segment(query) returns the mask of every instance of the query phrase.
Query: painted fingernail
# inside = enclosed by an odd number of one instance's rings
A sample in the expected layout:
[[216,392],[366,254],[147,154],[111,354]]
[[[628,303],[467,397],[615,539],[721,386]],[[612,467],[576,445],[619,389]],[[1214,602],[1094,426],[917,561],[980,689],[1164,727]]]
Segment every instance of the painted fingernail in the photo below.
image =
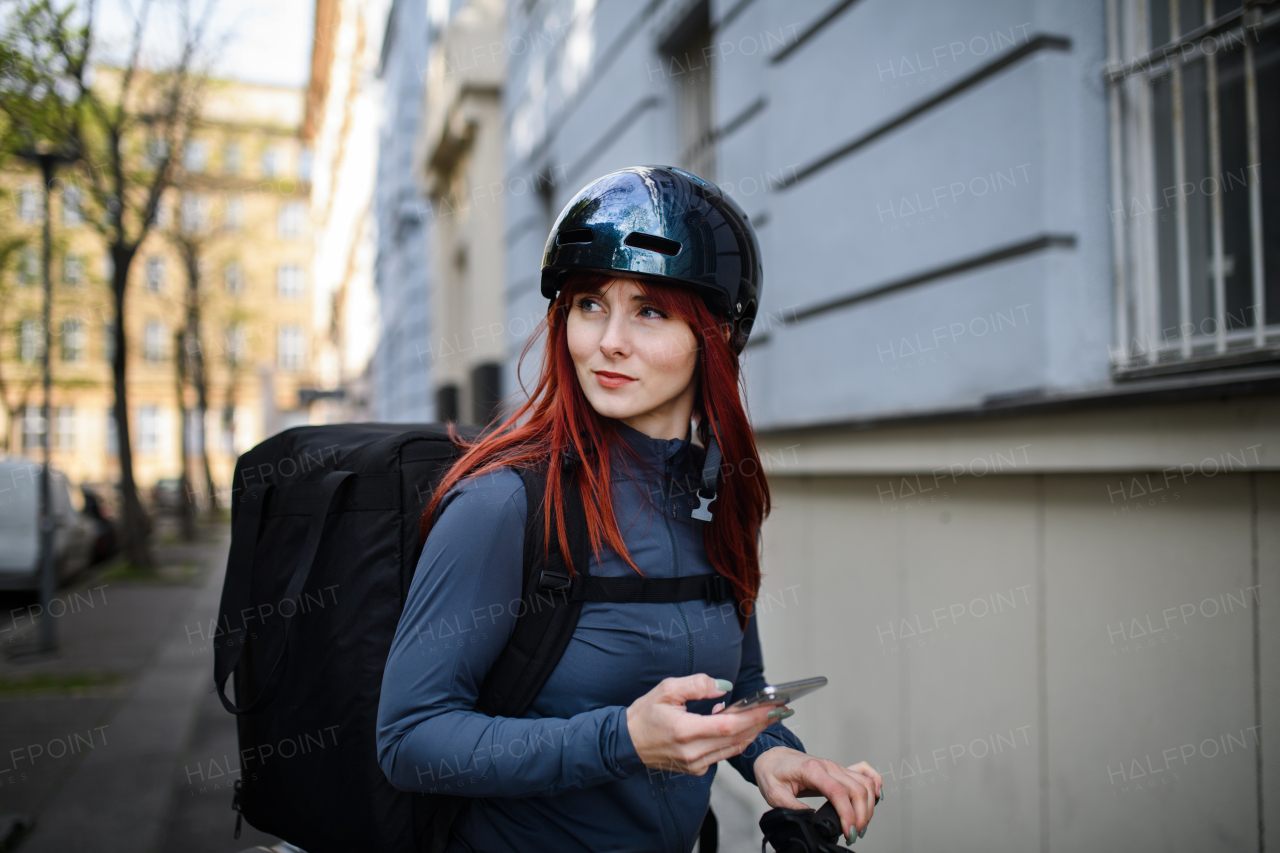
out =
[[766,716],[767,719],[771,721],[777,721],[786,719],[794,715],[794,710],[787,708],[780,708],[769,712]]
[[851,827],[846,834],[845,840],[846,846],[852,846],[854,836],[853,832],[853,828]]
[[858,832],[857,837],[860,838],[864,837],[864,836],[866,832],[866,828],[864,828],[864,829]]
[[715,685],[717,689],[727,693],[733,690],[733,682],[723,679],[715,679]]

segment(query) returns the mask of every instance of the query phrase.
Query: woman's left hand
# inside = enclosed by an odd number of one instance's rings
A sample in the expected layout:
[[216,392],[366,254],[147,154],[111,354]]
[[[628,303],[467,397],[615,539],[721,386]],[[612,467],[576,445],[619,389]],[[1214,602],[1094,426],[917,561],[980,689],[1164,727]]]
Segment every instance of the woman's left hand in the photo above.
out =
[[841,820],[841,828],[847,840],[856,832],[861,836],[873,815],[875,803],[882,790],[882,779],[879,773],[864,761],[847,767],[828,759],[820,759],[787,747],[778,746],[768,749],[757,758],[754,764],[754,773],[758,787],[765,800],[773,807],[808,808],[798,797],[805,796],[824,796],[833,804]]

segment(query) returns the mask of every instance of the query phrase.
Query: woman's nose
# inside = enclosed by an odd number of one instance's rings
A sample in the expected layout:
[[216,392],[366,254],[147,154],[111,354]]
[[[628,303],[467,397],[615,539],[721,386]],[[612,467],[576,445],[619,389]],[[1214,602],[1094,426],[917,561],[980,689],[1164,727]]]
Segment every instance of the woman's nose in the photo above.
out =
[[617,354],[625,355],[629,353],[630,347],[629,337],[624,318],[620,316],[620,312],[615,312],[609,318],[600,341],[600,348],[606,355]]

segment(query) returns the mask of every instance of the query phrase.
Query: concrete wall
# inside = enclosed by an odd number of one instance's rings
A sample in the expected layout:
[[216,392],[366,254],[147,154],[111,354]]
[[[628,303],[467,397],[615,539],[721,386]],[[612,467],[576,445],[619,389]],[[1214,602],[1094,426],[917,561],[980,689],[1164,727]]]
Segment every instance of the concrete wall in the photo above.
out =
[[[830,687],[798,703],[791,722],[813,752],[871,761],[887,778],[888,797],[864,843],[874,850],[957,850],[1106,849],[1151,850],[1259,849],[1259,760],[1260,734],[1280,722],[1276,691],[1278,615],[1275,604],[1258,593],[1279,580],[1280,474],[1265,473],[1195,476],[1148,504],[1118,504],[1109,497],[1121,481],[1145,482],[1146,473],[963,476],[923,502],[885,499],[890,477],[771,477],[776,508],[766,530],[768,580],[761,601],[761,629],[773,678],[828,675]],[[1272,772],[1260,793],[1273,821],[1280,790]]]

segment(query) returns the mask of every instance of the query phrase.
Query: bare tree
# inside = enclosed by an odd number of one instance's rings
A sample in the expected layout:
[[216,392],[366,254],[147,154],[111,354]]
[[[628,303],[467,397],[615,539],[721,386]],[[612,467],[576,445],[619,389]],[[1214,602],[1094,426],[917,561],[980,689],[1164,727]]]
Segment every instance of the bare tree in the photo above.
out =
[[85,168],[81,170],[91,204],[85,205],[85,217],[105,239],[112,264],[111,286],[114,312],[112,374],[123,509],[123,550],[134,565],[145,568],[155,565],[148,541],[149,519],[139,498],[133,470],[127,383],[128,349],[126,315],[129,274],[140,247],[155,226],[163,195],[172,185],[177,154],[183,149],[200,105],[207,77],[201,66],[212,1],[197,16],[191,0],[179,0],[176,56],[161,69],[143,65],[143,48],[153,1],[142,0],[136,11],[127,57],[118,68],[93,67],[94,0],[82,8],[84,24],[75,24],[71,12],[79,7],[56,8],[50,0],[16,0],[17,19],[26,21],[23,32],[5,34],[20,49],[25,38],[38,55],[52,46],[60,60],[56,65],[23,66],[23,74],[44,78],[45,88],[66,98],[77,119],[70,131]]
[[[179,368],[188,379],[196,394],[195,418],[196,440],[201,458],[205,491],[208,496],[208,513],[214,517],[218,510],[216,489],[209,459],[206,430],[208,411],[208,379],[205,361],[205,347],[202,332],[203,308],[203,264],[209,244],[214,237],[200,197],[184,193],[181,212],[165,234],[181,255],[186,280],[184,330],[179,336],[178,359],[183,362]],[[185,188],[187,183],[184,178],[177,182]],[[184,456],[183,469],[185,475],[187,464]]]

